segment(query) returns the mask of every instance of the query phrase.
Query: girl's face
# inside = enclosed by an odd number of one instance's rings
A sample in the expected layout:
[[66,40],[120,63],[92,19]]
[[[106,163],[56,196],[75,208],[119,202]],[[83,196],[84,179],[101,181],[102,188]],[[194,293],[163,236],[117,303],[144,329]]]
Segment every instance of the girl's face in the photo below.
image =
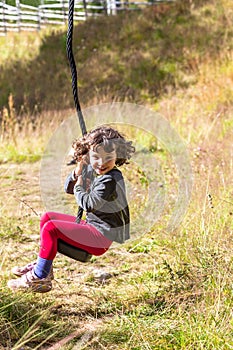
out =
[[92,147],[89,152],[89,157],[90,163],[92,167],[98,175],[103,175],[105,174],[114,168],[116,160],[116,152],[114,149],[112,152],[108,153],[104,150],[102,146],[100,146],[94,151]]

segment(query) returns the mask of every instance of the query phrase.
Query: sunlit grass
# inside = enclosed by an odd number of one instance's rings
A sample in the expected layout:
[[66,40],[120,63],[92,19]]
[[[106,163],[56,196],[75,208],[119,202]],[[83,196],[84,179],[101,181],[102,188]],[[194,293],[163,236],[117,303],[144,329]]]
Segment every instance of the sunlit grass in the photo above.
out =
[[27,162],[32,163],[37,161],[41,159],[42,154],[42,148],[35,147],[36,146],[32,143],[27,146],[28,145],[23,145],[23,147],[8,144],[6,145],[2,144],[0,148],[1,157],[0,158],[0,163],[5,163],[9,162],[18,163]]

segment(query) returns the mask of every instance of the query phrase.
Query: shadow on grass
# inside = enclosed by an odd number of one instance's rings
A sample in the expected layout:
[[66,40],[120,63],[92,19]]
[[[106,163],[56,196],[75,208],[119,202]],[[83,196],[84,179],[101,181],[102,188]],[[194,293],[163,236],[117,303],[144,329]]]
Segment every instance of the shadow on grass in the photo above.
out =
[[[190,84],[189,76],[196,73],[201,60],[217,56],[227,40],[226,35],[226,19],[216,5],[209,6],[202,2],[202,7],[195,11],[189,11],[188,5],[181,2],[174,5],[164,5],[151,7],[141,12],[123,13],[117,16],[90,19],[74,28],[74,53],[77,63],[80,97],[82,104],[87,105],[100,102],[110,102],[111,100],[140,102],[144,100],[155,101],[164,91],[181,86],[185,87]],[[72,95],[70,70],[66,54],[66,31],[51,33],[43,39],[38,56],[34,60],[27,63],[20,61],[4,67],[0,73],[0,108],[7,106],[9,94],[13,95],[15,108],[18,113],[23,109],[31,112],[44,110],[73,108],[74,104]]]

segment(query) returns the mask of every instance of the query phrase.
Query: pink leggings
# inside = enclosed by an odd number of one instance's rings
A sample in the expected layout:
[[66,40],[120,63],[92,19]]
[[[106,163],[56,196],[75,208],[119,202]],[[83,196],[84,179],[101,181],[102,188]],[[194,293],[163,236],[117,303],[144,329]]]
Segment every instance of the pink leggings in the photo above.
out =
[[82,220],[79,225],[75,221],[75,216],[60,213],[52,212],[47,212],[41,217],[40,226],[40,247],[39,256],[45,259],[52,260],[55,258],[57,251],[57,244],[58,238],[69,244],[78,248],[84,249],[89,253],[97,256],[105,253],[113,242],[109,240],[94,227],[88,224]]

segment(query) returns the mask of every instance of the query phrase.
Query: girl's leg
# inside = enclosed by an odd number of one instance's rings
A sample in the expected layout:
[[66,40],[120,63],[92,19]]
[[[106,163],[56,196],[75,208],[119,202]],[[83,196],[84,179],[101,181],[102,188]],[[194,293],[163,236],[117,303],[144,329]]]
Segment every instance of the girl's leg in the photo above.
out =
[[110,246],[112,242],[105,237],[93,227],[83,222],[79,224],[68,221],[48,220],[49,214],[48,216],[43,225],[41,233],[41,246],[37,262],[34,268],[23,275],[19,279],[15,279],[8,281],[8,287],[15,291],[20,290],[26,291],[29,290],[42,293],[50,291],[52,288],[52,276],[51,269],[52,263],[57,251],[57,242],[59,238],[76,247],[84,249],[90,253],[90,254],[99,255],[103,254]]
[[39,256],[44,259],[53,260],[56,255],[57,251],[57,244],[58,238],[70,244],[75,247],[80,248],[85,250],[89,253],[95,255],[101,255],[106,252],[112,243],[112,242],[104,236],[96,229],[92,226],[84,222],[78,224],[74,222],[53,220],[49,220],[43,227],[41,233],[41,245],[40,249]]
[[101,255],[105,253],[113,242],[109,240],[104,236],[97,230],[92,226],[87,224],[83,221],[79,224],[74,222],[70,222],[54,220],[50,220],[42,227],[41,234],[41,244],[36,266],[34,267],[34,271],[37,277],[42,278],[47,277],[51,269],[52,264],[57,252],[57,248],[58,238],[69,244],[75,247],[85,250],[89,253],[95,255]]
[[[40,223],[40,232],[43,232],[43,227],[52,220],[60,220],[70,222],[75,222],[75,216],[65,214],[56,212],[46,212],[41,216]],[[39,256],[37,260],[37,263],[35,267],[36,273],[38,277],[43,278],[47,276],[51,269],[52,265],[52,260],[43,259]]]
[[41,216],[40,223],[40,229],[41,231],[43,227],[48,221],[53,220],[58,220],[70,222],[75,222],[76,217],[71,215],[55,212],[46,212]]

